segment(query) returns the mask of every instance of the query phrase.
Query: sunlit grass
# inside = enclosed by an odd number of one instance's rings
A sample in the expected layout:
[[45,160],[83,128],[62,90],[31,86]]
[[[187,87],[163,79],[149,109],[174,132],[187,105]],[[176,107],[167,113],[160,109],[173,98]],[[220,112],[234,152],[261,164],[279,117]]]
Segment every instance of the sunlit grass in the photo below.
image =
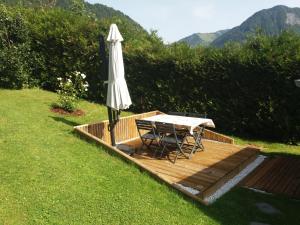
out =
[[299,155],[300,157],[300,146],[281,143],[279,142],[273,142],[269,141],[257,140],[243,138],[237,137],[232,137],[235,139],[235,143],[237,144],[244,145],[252,145],[261,149],[261,151],[263,154],[282,155],[289,155],[293,156],[294,155]]

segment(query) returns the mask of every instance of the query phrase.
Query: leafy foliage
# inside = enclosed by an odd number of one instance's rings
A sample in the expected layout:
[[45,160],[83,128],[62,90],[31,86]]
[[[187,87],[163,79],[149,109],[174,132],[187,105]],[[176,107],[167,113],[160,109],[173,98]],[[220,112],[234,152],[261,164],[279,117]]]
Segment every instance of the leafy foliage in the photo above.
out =
[[70,74],[64,79],[60,77],[58,78],[57,79],[59,83],[59,88],[57,91],[58,95],[59,93],[59,98],[58,103],[54,103],[53,106],[54,108],[58,107],[64,109],[65,111],[72,112],[76,110],[78,102],[79,99],[85,96],[85,93],[88,89],[88,83],[84,80],[86,77],[86,75],[77,71]]
[[29,85],[30,69],[29,61],[30,53],[29,37],[28,32],[24,23],[24,19],[20,12],[18,11],[15,12],[7,10],[4,6],[0,5],[0,50],[0,86],[8,88],[21,88]]
[[83,0],[0,0],[0,4],[1,3],[11,6],[15,6],[35,8],[45,9],[58,8],[73,12],[79,15],[87,15],[90,17],[102,20],[100,19],[118,18],[130,24],[140,30],[144,30],[139,24],[126,15],[120,11],[114,9],[105,5],[97,3],[95,4],[91,4]]

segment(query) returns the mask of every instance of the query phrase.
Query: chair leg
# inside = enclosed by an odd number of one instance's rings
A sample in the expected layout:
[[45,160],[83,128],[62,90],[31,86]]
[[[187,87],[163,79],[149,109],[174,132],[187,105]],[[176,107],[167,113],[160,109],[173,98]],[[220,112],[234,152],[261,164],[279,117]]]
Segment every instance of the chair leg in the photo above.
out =
[[176,160],[177,160],[178,156],[180,153],[184,155],[186,158],[186,156],[182,149],[182,148],[184,144],[185,140],[184,138],[181,144],[178,144],[177,142],[177,149],[175,158],[173,163],[175,164]]
[[157,153],[157,149],[156,148],[153,154],[154,159],[155,158]]
[[179,151],[177,151],[176,154],[175,158],[173,163],[175,164],[178,157]]
[[[146,145],[146,140],[142,138],[141,137],[142,144],[140,148],[139,147],[139,151],[141,151],[142,151],[143,147],[146,146],[146,148],[149,148],[147,144]],[[136,152],[137,154],[138,152],[138,151]]]
[[166,145],[164,145],[162,149],[160,155],[160,157],[161,159],[164,152],[165,148],[166,150]]
[[152,145],[153,141],[152,139],[149,144],[146,145],[149,151],[150,150],[151,150],[150,146]]
[[[142,139],[142,146],[140,148],[142,151],[143,146],[146,146],[147,149],[151,151],[152,150],[150,146],[152,145],[154,140],[150,139]],[[150,141],[148,144],[147,141],[150,140]]]
[[202,149],[203,152],[205,150],[204,146],[202,142],[202,137],[199,142],[199,148]]
[[158,147],[156,148],[154,152],[153,157],[157,157],[156,156],[158,149],[160,149],[162,146],[162,144],[160,140],[156,140],[157,142]]
[[[186,158],[190,158],[187,156],[186,155],[182,149],[182,148],[187,140],[188,139],[187,136],[185,136],[182,141],[182,143],[178,145],[179,150],[181,154],[183,154]],[[189,144],[188,141],[187,144]]]
[[204,150],[204,146],[202,142],[202,136],[200,133],[198,139],[197,144],[200,149],[202,149],[203,152]]
[[[192,135],[194,136],[195,143],[190,153],[189,157],[190,159],[195,152],[196,152],[197,148],[197,147],[202,148],[201,146],[203,146],[201,142],[201,139],[202,137],[200,133],[198,133],[196,137],[196,135]],[[203,149],[204,151],[204,146]]]
[[200,131],[197,132],[197,131],[193,133],[193,137],[195,142],[194,146],[196,146],[196,149],[193,149],[193,152],[199,151],[198,150],[199,147],[201,149],[204,150],[204,146],[202,142],[202,137],[204,133],[204,129],[205,131],[204,127],[199,127]]

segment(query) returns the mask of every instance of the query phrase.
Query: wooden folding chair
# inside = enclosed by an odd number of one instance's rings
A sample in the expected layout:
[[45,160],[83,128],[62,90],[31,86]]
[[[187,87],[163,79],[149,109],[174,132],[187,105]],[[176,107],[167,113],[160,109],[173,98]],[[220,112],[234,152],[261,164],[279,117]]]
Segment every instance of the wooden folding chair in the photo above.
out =
[[155,145],[159,145],[159,137],[155,130],[154,126],[153,126],[151,121],[141,120],[137,119],[135,120],[137,129],[142,143],[141,149],[145,146],[150,150],[151,150],[151,146]]
[[170,148],[172,147],[176,149],[176,155],[174,160],[173,163],[175,163],[177,159],[179,154],[181,154],[188,158],[184,152],[183,149],[187,136],[187,134],[188,130],[183,131],[185,130],[179,129],[181,130],[176,130],[175,125],[170,123],[166,123],[156,122],[155,125],[158,135],[159,133],[160,138],[160,142],[162,147],[160,156],[161,158],[163,154],[166,149],[170,151],[171,150]]

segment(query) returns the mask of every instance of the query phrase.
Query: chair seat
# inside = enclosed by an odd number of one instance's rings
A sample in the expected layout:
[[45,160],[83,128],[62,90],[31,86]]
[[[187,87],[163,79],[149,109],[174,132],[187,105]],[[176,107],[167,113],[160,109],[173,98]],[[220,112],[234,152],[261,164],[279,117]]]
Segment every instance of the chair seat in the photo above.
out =
[[153,132],[149,132],[141,136],[142,138],[147,139],[155,140],[159,138],[159,136],[155,134],[151,133]]
[[[171,135],[167,136],[164,136],[161,140],[161,141],[166,143],[175,144],[177,143],[176,140],[175,136]],[[182,143],[183,141],[183,137],[177,136],[178,142]]]

